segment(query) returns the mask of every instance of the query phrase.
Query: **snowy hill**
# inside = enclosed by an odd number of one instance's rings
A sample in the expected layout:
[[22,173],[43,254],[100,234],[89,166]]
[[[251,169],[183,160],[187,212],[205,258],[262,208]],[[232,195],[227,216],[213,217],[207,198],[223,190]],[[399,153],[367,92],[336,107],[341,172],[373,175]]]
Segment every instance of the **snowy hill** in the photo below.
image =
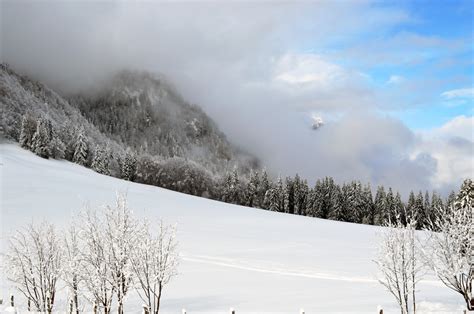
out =
[[[376,313],[377,306],[382,306],[388,314],[399,312],[392,298],[375,279],[376,267],[372,261],[376,250],[377,227],[330,221],[236,206],[104,176],[72,163],[42,159],[12,144],[0,144],[2,252],[6,249],[8,234],[32,221],[49,220],[61,227],[67,224],[71,216],[87,204],[93,207],[113,202],[117,191],[127,193],[129,204],[138,216],[145,215],[153,219],[163,218],[168,223],[178,222],[178,235],[182,258],[178,276],[164,292],[163,313],[180,313],[183,307],[190,313],[227,313],[231,306],[238,313],[296,313],[303,307],[306,313]],[[463,305],[459,297],[436,281],[431,278],[419,285],[420,313],[461,313]],[[132,294],[126,303],[126,312],[140,312],[141,302]],[[18,302],[22,299],[18,293],[12,290],[2,275],[0,297],[6,299],[11,292],[16,293]],[[64,306],[64,298],[57,303],[58,309]]]

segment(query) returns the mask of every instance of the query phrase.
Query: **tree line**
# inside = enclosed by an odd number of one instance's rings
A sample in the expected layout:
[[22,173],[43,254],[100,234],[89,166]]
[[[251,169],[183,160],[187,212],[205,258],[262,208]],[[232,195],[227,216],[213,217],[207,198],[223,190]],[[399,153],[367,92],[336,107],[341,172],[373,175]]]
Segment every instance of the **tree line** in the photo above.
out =
[[19,142],[22,147],[30,150],[39,156],[45,158],[65,159],[92,169],[97,172],[135,182],[157,186],[188,194],[205,197],[229,203],[286,213],[341,221],[373,225],[381,225],[388,220],[400,216],[401,221],[406,224],[409,218],[406,213],[415,213],[417,217],[416,229],[422,229],[430,220],[434,219],[435,208],[444,207],[452,203],[455,196],[453,191],[446,200],[435,192],[411,192],[406,202],[402,201],[400,193],[393,191],[391,187],[378,186],[373,194],[370,184],[363,185],[359,180],[341,184],[336,183],[332,177],[327,177],[317,180],[314,186],[310,187],[307,181],[297,174],[293,177],[271,179],[265,170],[259,171],[253,168],[248,175],[240,173],[237,167],[222,175],[214,174],[195,161],[176,156],[166,157],[140,153],[131,148],[118,150],[112,145],[97,143],[81,129],[70,130],[66,129],[56,130],[48,119],[43,117],[36,119],[26,113],[22,118]]

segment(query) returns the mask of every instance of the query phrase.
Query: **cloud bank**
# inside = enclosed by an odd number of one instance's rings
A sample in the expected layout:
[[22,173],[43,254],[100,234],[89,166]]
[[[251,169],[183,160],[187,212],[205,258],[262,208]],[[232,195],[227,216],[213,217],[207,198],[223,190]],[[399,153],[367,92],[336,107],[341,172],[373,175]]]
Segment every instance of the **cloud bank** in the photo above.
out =
[[[1,1],[1,59],[17,69],[43,81],[66,93],[92,87],[113,72],[123,68],[142,69],[163,74],[170,78],[189,101],[200,105],[214,118],[232,141],[258,156],[273,174],[290,175],[297,173],[310,180],[331,174],[339,181],[358,179],[368,182],[389,185],[405,194],[411,189],[445,189],[458,186],[464,176],[472,176],[472,135],[461,139],[452,134],[450,126],[419,135],[383,111],[393,105],[393,93],[383,93],[366,70],[375,62],[387,64],[420,62],[423,56],[415,53],[416,49],[434,49],[447,44],[445,39],[424,37],[414,34],[402,33],[382,42],[371,38],[365,46],[358,39],[368,34],[375,38],[399,23],[411,22],[412,17],[403,10],[366,1],[329,1],[289,3],[249,3],[197,2],[179,3],[157,2],[109,2]],[[386,81],[406,91],[417,87],[406,83],[402,76],[391,75]],[[325,125],[316,131],[311,129],[312,117],[315,113],[324,119]],[[400,58],[399,46],[414,48]],[[340,60],[359,60],[357,64]],[[350,47],[344,47],[352,41],[356,42]]]

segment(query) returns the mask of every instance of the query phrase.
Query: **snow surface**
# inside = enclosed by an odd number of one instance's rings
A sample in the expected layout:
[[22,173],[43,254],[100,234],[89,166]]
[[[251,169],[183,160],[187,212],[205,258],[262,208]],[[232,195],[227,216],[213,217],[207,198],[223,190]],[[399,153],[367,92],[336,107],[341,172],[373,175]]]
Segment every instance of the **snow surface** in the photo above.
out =
[[[187,195],[156,187],[133,183],[98,174],[89,169],[65,161],[45,160],[12,144],[0,144],[1,208],[1,251],[6,249],[8,235],[30,222],[52,221],[59,227],[65,227],[73,215],[86,205],[94,207],[113,202],[117,191],[126,193],[130,206],[138,216],[146,216],[152,219],[162,218],[168,223],[178,223],[178,238],[180,243],[181,261],[178,275],[165,290],[162,305],[162,313],[180,313],[184,307],[188,313],[228,313],[231,306],[238,313],[299,313],[300,309],[305,309],[305,313],[376,313],[379,306],[387,313],[400,313],[393,298],[376,280],[376,266],[372,261],[376,252],[378,227],[353,224],[278,213],[228,204]],[[431,277],[419,285],[419,313],[461,313],[463,308],[462,298]],[[0,296],[5,300],[11,293],[15,293],[18,301],[22,300],[20,294],[12,289],[2,274]],[[126,312],[140,312],[142,303],[134,293],[126,302]],[[57,303],[58,308],[66,308],[64,298]]]

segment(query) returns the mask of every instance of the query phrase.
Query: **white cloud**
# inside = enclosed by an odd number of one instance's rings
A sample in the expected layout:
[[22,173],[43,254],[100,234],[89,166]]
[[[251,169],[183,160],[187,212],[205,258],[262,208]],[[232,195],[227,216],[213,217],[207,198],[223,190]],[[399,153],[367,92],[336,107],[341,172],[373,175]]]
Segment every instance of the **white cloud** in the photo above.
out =
[[465,88],[457,89],[446,91],[441,94],[441,96],[448,100],[452,99],[461,98],[474,98],[474,88],[470,87],[472,88]]
[[437,168],[435,174],[432,179],[432,185],[440,189],[448,190],[449,189],[457,189],[463,179],[474,177],[474,117],[459,116],[452,119],[440,127],[420,133],[419,143],[413,155],[420,153],[427,153],[437,160]]
[[404,80],[405,79],[401,76],[396,75],[392,75],[387,82],[387,84],[394,84],[394,85],[402,83]]
[[[363,64],[410,64],[418,61],[420,48],[428,47],[429,52],[448,46],[449,42],[404,35],[392,39],[356,40],[338,52],[327,50],[350,39],[359,39],[374,31],[378,35],[398,24],[410,20],[410,16],[402,10],[385,5],[375,5],[370,1],[332,1],[271,3],[265,2],[150,2],[4,1],[2,8],[2,59],[19,71],[40,79],[63,91],[96,84],[103,76],[121,68],[127,67],[163,73],[173,82],[186,99],[203,107],[215,120],[233,142],[258,155],[275,174],[293,175],[297,172],[311,180],[328,174],[339,180],[359,179],[377,184],[386,184],[405,192],[409,188],[429,188],[428,181],[432,174],[432,160],[428,158],[409,158],[414,146],[413,133],[398,121],[377,116],[373,109],[385,105],[389,97],[380,100],[369,76],[363,73]],[[312,132],[306,120],[310,112],[316,112],[328,123],[317,132]],[[424,76],[422,85],[413,87],[407,94],[426,89],[427,84]],[[309,47],[317,53],[298,53],[302,47]],[[397,86],[391,86],[390,91],[409,84],[405,81]],[[400,77],[394,76],[389,81],[400,84]],[[357,62],[355,69],[351,65],[351,59]]]
[[294,85],[301,85],[310,84],[319,88],[327,89],[337,84],[339,84],[346,79],[347,75],[342,67],[323,59],[320,55],[312,54],[285,54],[276,62],[275,69],[274,79],[283,82]]

